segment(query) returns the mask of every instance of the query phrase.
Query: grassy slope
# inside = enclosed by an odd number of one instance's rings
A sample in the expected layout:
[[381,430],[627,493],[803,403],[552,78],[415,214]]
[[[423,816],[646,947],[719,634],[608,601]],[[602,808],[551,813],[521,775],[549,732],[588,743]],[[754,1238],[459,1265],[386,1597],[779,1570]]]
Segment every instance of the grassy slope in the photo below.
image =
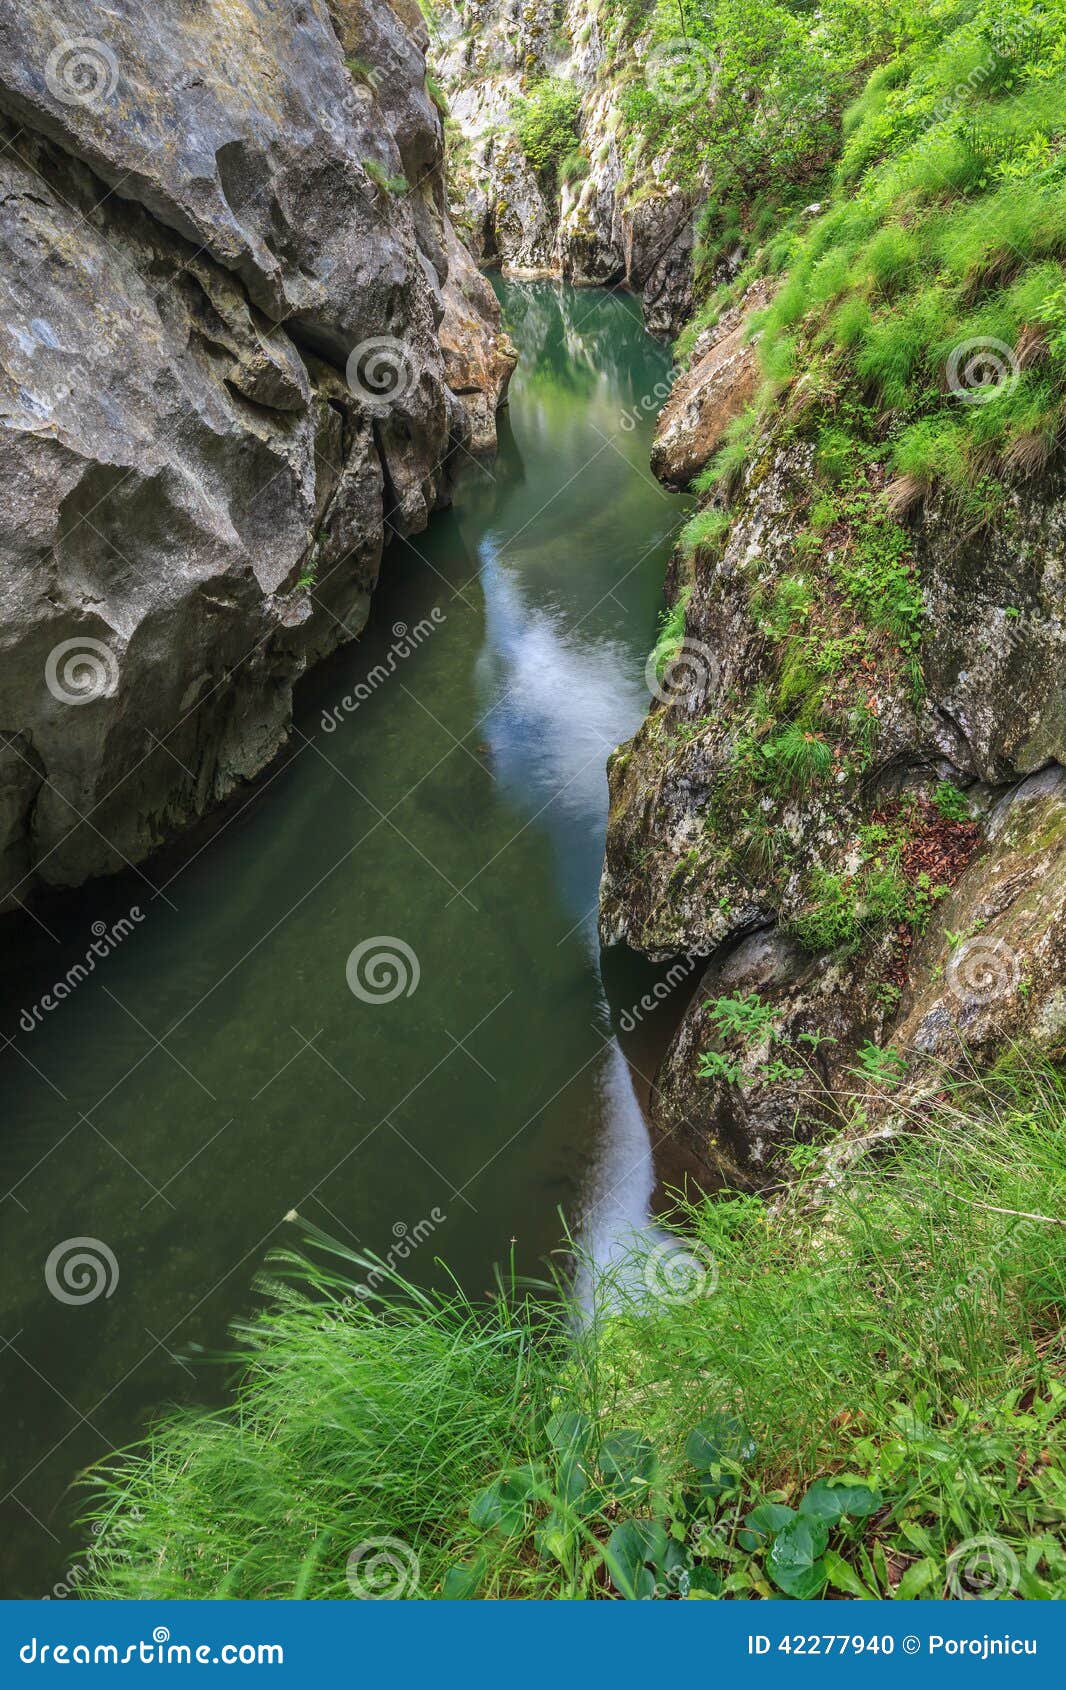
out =
[[[1017,1071],[943,1099],[934,1118],[850,1167],[830,1193],[811,1166],[775,1214],[757,1198],[704,1204],[690,1214],[690,1257],[664,1279],[653,1260],[648,1279],[666,1295],[617,1305],[596,1334],[570,1340],[523,1302],[504,1298],[488,1313],[400,1289],[386,1307],[353,1299],[343,1270],[308,1269],[243,1336],[251,1352],[235,1407],[222,1415],[177,1415],[96,1480],[91,1594],[110,1597],[363,1595],[372,1577],[419,1597],[440,1597],[449,1567],[465,1566],[479,1595],[600,1596],[625,1577],[633,1519],[661,1564],[655,1521],[671,1532],[690,1571],[725,1595],[778,1595],[768,1542],[745,1535],[744,1519],[757,1504],[796,1505],[817,1476],[846,1475],[874,1489],[869,1517],[832,1523],[813,1578],[824,1591],[937,1596],[986,1574],[1029,1596],[1066,1595],[1063,1342],[1066,1230],[1041,1219],[1066,1212],[1065,1090],[1050,1073]],[[696,1426],[725,1414],[721,1472],[708,1471],[706,1447],[685,1440]],[[662,1565],[646,1573],[663,1595],[678,1588]]]
[[[1061,453],[1066,419],[1066,8],[1062,0],[1005,7],[994,0],[888,0],[877,20],[836,10],[790,16],[779,47],[763,39],[765,96],[752,88],[744,110],[763,108],[746,147],[744,179],[726,171],[707,226],[712,258],[742,235],[749,253],[742,274],[708,298],[678,345],[684,357],[703,324],[712,322],[760,274],[780,276],[777,297],[755,321],[764,385],[694,486],[711,501],[682,535],[688,581],[662,634],[660,663],[681,645],[692,582],[711,577],[738,510],[744,467],[758,480],[782,446],[810,452],[813,467],[792,514],[791,565],[765,597],[753,592],[751,614],[773,644],[772,672],[734,701],[733,760],[708,827],[720,855],[736,851],[736,816],[751,820],[749,847],[773,865],[779,895],[791,867],[778,822],[789,800],[828,793],[835,809],[880,755],[876,699],[921,710],[926,611],[907,518],[933,490],[946,491],[962,534],[1005,520],[1005,488],[1023,485]],[[812,874],[795,932],[813,950],[834,947],[858,921],[868,932],[925,919],[928,899],[907,903],[897,874],[877,884],[890,895],[871,908],[869,864],[879,877],[886,859],[878,841],[857,840],[863,872]],[[836,68],[821,115],[840,109],[834,141],[809,117],[784,122],[809,73],[788,31]],[[677,127],[676,145],[711,157],[733,139],[728,102],[711,108],[695,141]],[[665,104],[643,94],[632,102],[632,118],[662,146],[674,132]],[[872,57],[880,61],[849,106],[843,96]],[[706,16],[746,15],[745,0],[708,5]],[[905,847],[913,825],[904,818],[893,849]]]

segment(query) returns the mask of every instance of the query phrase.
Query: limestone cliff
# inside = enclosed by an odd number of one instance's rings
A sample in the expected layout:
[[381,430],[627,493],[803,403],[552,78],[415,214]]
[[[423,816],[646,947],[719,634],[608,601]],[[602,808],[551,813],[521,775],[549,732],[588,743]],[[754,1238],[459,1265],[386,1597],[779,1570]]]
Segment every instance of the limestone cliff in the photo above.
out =
[[[901,509],[874,447],[841,462],[836,482],[815,464],[802,382],[787,406],[765,423],[741,473],[723,477],[674,562],[672,589],[684,608],[683,634],[660,654],[652,714],[610,763],[611,815],[601,898],[601,936],[660,958],[694,953],[707,969],[663,1063],[652,1099],[655,1122],[712,1181],[759,1185],[783,1176],[794,1146],[845,1126],[913,1115],[946,1067],[990,1063],[1014,1043],[1057,1054],[1066,1046],[1066,578],[1066,472],[1060,459],[1005,483],[997,511],[983,522],[962,521],[957,500],[936,492]],[[662,416],[653,462],[665,481],[683,485],[715,449],[752,392],[751,321],[729,312],[702,340]]]
[[[437,12],[431,57],[449,103],[452,129],[449,175],[453,214],[479,261],[500,264],[507,275],[557,275],[578,284],[623,284],[642,297],[647,325],[653,332],[676,333],[691,309],[694,201],[671,185],[658,160],[643,158],[626,144],[620,94],[628,81],[656,73],[645,38],[617,40],[597,6],[576,0],[460,0]],[[574,86],[581,94],[574,176],[546,182],[530,165],[515,134],[514,116],[523,98],[549,77]]]
[[0,908],[43,883],[66,886],[137,860],[266,766],[288,737],[293,683],[308,664],[363,628],[388,532],[412,533],[446,500],[456,455],[494,444],[493,417],[512,367],[493,298],[449,224],[443,185],[441,119],[425,85],[426,28],[409,0],[117,0],[98,13],[73,0],[0,0],[0,364],[5,498],[0,556]]

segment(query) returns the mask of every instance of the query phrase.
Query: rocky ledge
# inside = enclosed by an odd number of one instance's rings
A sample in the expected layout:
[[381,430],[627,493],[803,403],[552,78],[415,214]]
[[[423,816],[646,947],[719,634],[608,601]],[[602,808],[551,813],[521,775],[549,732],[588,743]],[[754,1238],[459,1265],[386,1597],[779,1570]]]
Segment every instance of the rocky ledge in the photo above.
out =
[[446,501],[457,459],[494,446],[494,416],[514,363],[492,295],[450,225],[444,192],[441,120],[425,84],[426,27],[413,0],[216,0],[204,7],[173,0],[118,0],[91,16],[78,0],[0,0],[0,321],[5,499],[0,584],[0,909],[47,885],[71,885],[139,860],[267,765],[288,737],[294,682],[310,663],[363,628],[388,532],[413,533]]

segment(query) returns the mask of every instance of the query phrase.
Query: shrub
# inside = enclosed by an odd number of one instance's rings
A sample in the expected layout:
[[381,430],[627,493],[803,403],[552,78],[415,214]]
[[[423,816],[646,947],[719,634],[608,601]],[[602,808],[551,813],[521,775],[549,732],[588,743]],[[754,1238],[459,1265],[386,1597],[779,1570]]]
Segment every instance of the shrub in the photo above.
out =
[[513,114],[516,135],[523,152],[531,167],[547,186],[555,190],[562,161],[579,149],[578,123],[581,99],[579,88],[563,79],[545,78],[534,86],[527,97],[517,103]]
[[406,177],[402,174],[391,175],[377,160],[367,159],[362,161],[365,173],[383,195],[398,196],[407,193],[409,186]]

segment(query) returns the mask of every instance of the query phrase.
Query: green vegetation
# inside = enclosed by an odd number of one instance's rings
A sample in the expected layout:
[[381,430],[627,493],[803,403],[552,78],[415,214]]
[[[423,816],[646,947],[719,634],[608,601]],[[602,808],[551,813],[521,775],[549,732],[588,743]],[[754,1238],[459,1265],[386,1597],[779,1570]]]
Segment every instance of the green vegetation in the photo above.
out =
[[994,509],[997,491],[989,476],[1033,473],[1048,459],[1060,435],[1066,364],[1057,350],[1066,248],[1066,155],[1062,151],[1066,81],[1066,16],[1060,8],[1022,4],[1004,21],[1000,7],[985,3],[938,9],[900,54],[879,70],[844,121],[845,142],[828,209],[807,231],[786,233],[772,248],[768,262],[788,275],[765,319],[764,356],[768,370],[782,366],[798,332],[815,357],[807,375],[814,393],[847,376],[891,419],[886,438],[896,509],[945,481],[977,516]]
[[971,816],[971,807],[965,795],[951,781],[941,781],[937,786],[931,798],[940,815],[949,821],[960,822],[969,820]]
[[910,869],[907,847],[928,828],[928,822],[913,803],[896,805],[891,815],[861,827],[858,836],[858,867],[845,874],[818,868],[811,869],[807,883],[808,898],[802,910],[788,925],[790,930],[811,953],[840,949],[854,950],[862,942],[877,938],[889,928],[904,926],[921,931],[935,902],[948,890],[946,886],[933,884],[928,871]]
[[[430,1299],[399,1283],[383,1263],[364,1261],[315,1233],[326,1259],[312,1264],[289,1254],[277,1257],[268,1290],[277,1306],[235,1333],[249,1357],[234,1413],[174,1415],[153,1434],[145,1453],[115,1458],[99,1501],[95,1577],[112,1595],[346,1597],[346,1557],[366,1540],[387,1536],[417,1546],[425,1584],[431,1589],[472,1538],[466,1506],[485,1473],[535,1455],[557,1343],[545,1315],[520,1298],[476,1309],[459,1296]],[[396,1294],[386,1303],[365,1298],[365,1279],[376,1270]]]
[[361,82],[375,92],[379,89],[381,80],[380,72],[358,56],[350,56],[345,59],[345,65],[354,80]]
[[[768,1054],[777,1046],[778,1034],[773,1006],[765,1005],[754,991],[741,999],[721,997],[705,1006],[716,1037],[723,1042],[733,1041],[733,1053],[716,1050],[704,1052],[697,1065],[697,1075],[703,1079],[721,1079],[736,1086],[744,1082],[744,1069],[739,1058],[763,1047]],[[767,1081],[804,1077],[805,1067],[794,1060],[790,1063],[781,1055],[766,1054],[758,1065],[759,1078]],[[802,1034],[799,1041],[806,1048],[791,1055],[807,1057],[820,1041],[817,1036]]]
[[[1066,1299],[1066,1090],[1053,1073],[1014,1061],[984,1082],[949,1085],[934,1108],[871,1154],[838,1162],[830,1189],[812,1152],[793,1158],[800,1171],[772,1215],[759,1197],[706,1201],[684,1211],[685,1239],[620,1276],[594,1325],[574,1337],[548,1307],[511,1292],[476,1310],[457,1294],[433,1298],[394,1282],[387,1302],[361,1300],[351,1280],[371,1265],[317,1236],[332,1268],[284,1255],[273,1308],[238,1332],[248,1359],[234,1410],[173,1416],[95,1477],[88,1593],[105,1597],[358,1595],[372,1577],[411,1596],[636,1597],[1066,1595],[1066,1435],[1063,1316]],[[759,1007],[723,1000],[742,1029]]]
[[544,78],[533,86],[526,97],[518,103],[513,114],[516,136],[529,163],[548,190],[555,192],[564,160],[571,172],[574,168],[574,156],[579,150],[578,121],[581,101],[580,90],[573,84],[559,78]]
[[[690,47],[670,76],[633,81],[625,110],[634,134],[707,199],[700,226],[705,273],[740,242],[750,255],[736,282],[713,294],[682,337],[678,352],[761,272],[783,278],[759,326],[765,386],[754,415],[795,389],[797,427],[829,423],[840,456],[863,449],[888,466],[887,510],[898,516],[936,484],[946,484],[977,521],[997,509],[999,479],[1029,475],[1046,463],[1061,437],[1066,376],[1066,117],[1066,9],[1024,0],[1006,16],[996,0],[889,0],[882,6],[831,1],[815,10],[751,0],[702,0],[689,17]],[[734,477],[756,428],[751,416],[736,428],[702,486]],[[864,397],[868,413],[839,425],[836,408],[842,392]],[[653,29],[663,43],[677,37],[676,15],[662,4],[655,9]],[[701,98],[701,87],[713,64],[716,99]]]
[[590,161],[583,150],[576,148],[563,157],[558,168],[558,179],[560,183],[575,186],[588,176],[590,169]]
[[730,525],[728,512],[718,508],[709,508],[694,515],[683,527],[679,542],[686,557],[691,557],[702,548],[709,548],[727,532]]
[[362,164],[363,170],[382,195],[399,196],[407,193],[410,187],[404,174],[391,175],[376,159],[363,159]]
[[427,72],[425,80],[427,93],[443,118],[449,117],[450,110],[446,95],[438,79],[432,74]]
[[691,588],[686,586],[679,593],[672,606],[662,613],[658,638],[652,656],[655,675],[661,681],[670,665],[678,656],[684,640],[686,611]]

